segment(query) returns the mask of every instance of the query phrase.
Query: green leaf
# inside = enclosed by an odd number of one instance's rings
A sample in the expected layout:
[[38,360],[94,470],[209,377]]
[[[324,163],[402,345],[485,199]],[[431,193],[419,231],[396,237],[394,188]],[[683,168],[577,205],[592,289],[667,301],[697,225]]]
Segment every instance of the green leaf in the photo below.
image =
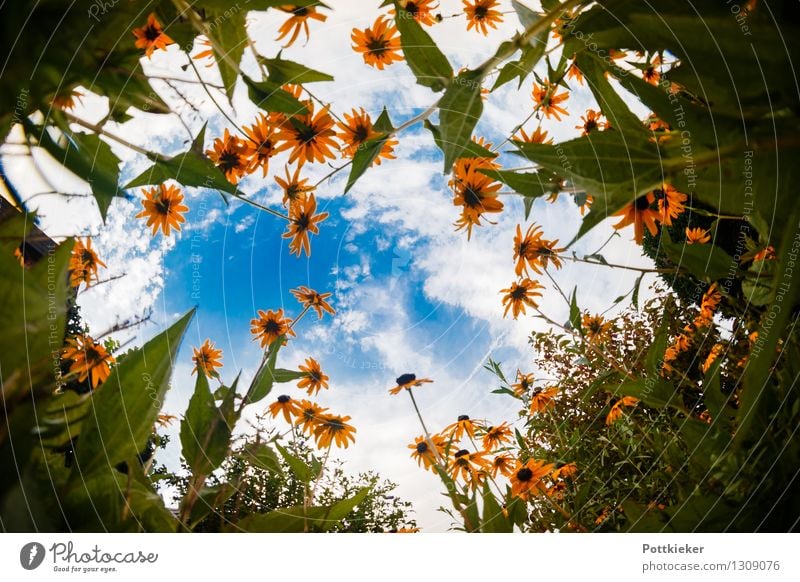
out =
[[738,271],[738,262],[719,246],[712,244],[684,244],[672,242],[667,230],[662,228],[660,246],[672,263],[679,268],[684,268],[700,281],[713,282],[725,278],[729,273]]
[[272,343],[269,348],[269,354],[266,360],[259,369],[256,374],[247,393],[246,400],[249,405],[255,403],[266,397],[271,391],[276,379],[275,373],[276,369],[277,356],[283,343],[283,335]]
[[91,409],[82,425],[80,438],[76,447],[76,478],[83,478],[94,471],[112,470],[115,465],[138,454],[145,446],[167,393],[173,363],[185,331],[196,310],[192,309],[169,328],[139,348],[132,350],[114,370],[93,397]]
[[[462,151],[461,158],[494,158],[499,155],[495,152],[491,151],[470,139],[464,146],[464,150]],[[424,127],[430,131],[437,146],[443,150],[444,147],[439,127],[427,120],[423,122]]]
[[614,393],[617,395],[624,395],[636,397],[647,405],[654,408],[660,408],[671,407],[682,411],[687,412],[681,402],[677,392],[671,383],[659,377],[649,377],[632,380],[625,380],[619,384]]
[[[244,50],[248,43],[248,37],[246,29],[246,10],[231,10],[228,5],[225,9],[211,10],[208,15],[208,19],[220,24],[212,27],[210,33],[214,41],[214,54],[228,99],[232,99],[239,72],[239,66]],[[217,47],[223,52],[217,53]]]
[[249,443],[240,454],[240,457],[248,463],[261,469],[277,474],[282,474],[283,470],[279,458],[273,450],[267,445],[263,443]]
[[444,54],[438,48],[430,36],[414,18],[395,1],[394,6],[396,15],[394,21],[401,37],[401,43],[405,59],[420,85],[428,87],[437,92],[445,88],[453,77],[453,70]]
[[279,444],[275,442],[275,446],[282,457],[292,471],[301,482],[308,484],[316,477],[316,473],[301,459],[290,452]]
[[379,155],[384,145],[394,130],[385,107],[373,127],[382,134],[374,138],[367,140],[358,147],[353,158],[352,166],[345,189],[345,193],[348,192],[355,183],[372,164]]
[[708,410],[711,415],[713,424],[719,424],[721,426],[730,426],[730,418],[726,417],[725,410],[729,399],[727,395],[722,392],[721,386],[720,375],[721,359],[717,358],[706,373],[704,377],[703,386],[703,401]]
[[577,285],[573,290],[570,301],[570,308],[569,321],[572,328],[582,334],[582,323],[581,312],[577,303]]
[[532,200],[539,197],[551,194],[558,191],[560,183],[557,177],[551,173],[546,171],[532,172],[518,172],[506,170],[497,170],[486,168],[478,168],[478,171],[490,177],[503,183],[522,196]]
[[285,383],[300,379],[306,377],[308,374],[305,372],[294,370],[282,369],[278,368],[272,372],[272,376],[273,382],[278,383]]
[[125,189],[157,184],[173,179],[185,186],[209,188],[236,195],[237,191],[236,186],[230,183],[223,174],[204,154],[203,148],[206,125],[204,125],[187,151],[170,158],[160,156],[154,159],[154,165],[126,184]]
[[459,74],[450,84],[439,102],[439,115],[441,139],[440,146],[444,154],[444,169],[445,173],[449,172],[457,158],[468,157],[467,150],[471,141],[472,132],[480,118],[483,111],[483,105],[481,97],[481,76],[479,72],[467,70]]
[[[542,32],[528,39],[528,43],[522,47],[521,56],[518,60],[506,63],[501,69],[491,90],[493,91],[515,78],[519,79],[519,88],[525,79],[533,70],[545,53],[549,28],[544,28]],[[512,4],[523,26],[528,29],[536,24],[542,15],[529,9],[519,2],[514,0]],[[505,42],[498,49],[497,54],[503,54],[508,49]]]
[[104,222],[106,218],[107,211],[112,199],[119,194],[119,159],[111,150],[110,146],[94,134],[79,134],[67,130],[60,141],[54,140],[47,129],[27,124],[28,134],[35,134],[39,141],[39,145],[49,153],[56,161],[81,179],[89,183]]
[[225,503],[237,490],[236,488],[229,483],[223,483],[216,485],[202,488],[199,493],[197,501],[193,505],[189,518],[189,528],[192,529],[213,511],[221,509]]
[[481,522],[481,533],[513,533],[513,524],[505,516],[500,505],[491,490],[487,481],[484,485],[483,496],[483,514]]
[[647,353],[645,360],[645,365],[652,378],[660,375],[663,364],[663,360],[669,339],[669,324],[672,320],[672,315],[670,311],[665,309],[662,314],[661,320],[658,329],[655,334],[653,341]]
[[288,92],[282,89],[280,84],[275,83],[271,80],[256,82],[244,74],[243,79],[247,85],[250,99],[257,107],[266,111],[284,113],[290,115],[304,115],[309,112],[305,105]]
[[195,475],[208,475],[221,464],[227,455],[230,442],[232,427],[228,423],[221,410],[217,408],[214,398],[210,390],[207,377],[199,371],[194,394],[190,400],[184,419],[181,423],[180,436],[182,447],[182,455]]
[[638,302],[640,286],[645,273],[641,273],[637,278],[634,284],[631,302],[638,311]]
[[274,59],[259,57],[259,59],[267,68],[269,75],[269,81],[277,85],[292,84],[302,84],[316,82],[322,82],[333,81],[334,77],[325,73],[310,69],[301,64],[281,58],[280,52]]
[[639,140],[626,139],[618,131],[602,131],[555,145],[513,142],[519,149],[516,153],[569,180],[578,188],[586,190],[595,199],[589,214],[585,217],[573,242],[582,236],[602,220],[615,213],[641,195],[650,191],[662,183],[664,160],[657,144],[644,137]]

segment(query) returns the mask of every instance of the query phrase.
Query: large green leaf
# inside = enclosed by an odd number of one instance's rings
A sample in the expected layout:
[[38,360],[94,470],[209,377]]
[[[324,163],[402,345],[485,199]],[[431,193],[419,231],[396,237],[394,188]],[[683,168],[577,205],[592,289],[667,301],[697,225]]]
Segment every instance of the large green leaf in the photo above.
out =
[[245,398],[248,404],[256,403],[266,397],[271,391],[276,379],[275,373],[278,353],[283,344],[283,337],[279,337],[271,345],[269,349],[269,353],[266,359],[259,368],[253,380]]
[[303,460],[289,452],[288,450],[277,443],[274,444],[281,456],[298,479],[304,483],[310,483],[316,476],[316,472],[310,467]]
[[207,17],[214,25],[209,27],[211,36],[214,41],[213,48],[215,57],[226,92],[229,100],[233,98],[233,94],[239,74],[239,64],[244,51],[248,43],[248,35],[245,27],[246,21],[246,10],[231,10],[229,6],[223,9],[212,10]]
[[560,181],[550,172],[545,171],[531,172],[520,172],[505,170],[497,170],[485,168],[479,168],[478,171],[488,176],[505,184],[517,193],[527,198],[532,199],[551,194],[559,191]]
[[113,153],[109,145],[94,134],[84,134],[67,131],[57,142],[47,129],[26,124],[29,132],[39,140],[39,145],[49,153],[56,161],[81,179],[89,183],[104,222],[111,199],[119,194],[119,159]]
[[414,18],[395,1],[394,5],[396,13],[395,22],[401,37],[401,42],[405,59],[420,84],[438,92],[445,88],[451,80],[453,76],[452,68],[444,54],[438,48],[430,36]]
[[595,198],[590,212],[583,221],[576,240],[601,221],[618,211],[637,197],[651,190],[663,182],[663,159],[657,143],[650,141],[645,137],[637,140],[628,139],[617,131],[602,131],[555,145],[514,142],[518,149],[516,153],[569,180],[577,187],[585,190]]
[[306,106],[287,91],[283,90],[281,84],[275,83],[271,79],[263,81],[257,82],[246,76],[244,76],[245,83],[247,84],[251,101],[259,108],[267,111],[283,113],[290,115],[304,115],[308,113]]
[[208,475],[222,463],[226,456],[229,448],[232,429],[221,409],[217,408],[214,398],[210,390],[207,377],[199,370],[194,393],[191,398],[183,420],[181,424],[180,437],[182,448],[182,455],[194,474]]
[[160,156],[151,158],[156,163],[141,174],[127,183],[123,188],[127,189],[156,184],[172,179],[186,186],[209,188],[236,195],[237,191],[236,187],[227,180],[224,175],[203,152],[203,148],[206,126],[204,125],[187,151],[170,158]]
[[[545,27],[540,34],[531,37],[526,45],[522,47],[519,60],[507,62],[501,69],[491,90],[493,91],[517,77],[520,88],[523,81],[533,70],[545,53],[549,28]],[[528,29],[535,25],[541,17],[541,14],[534,12],[519,2],[513,0],[512,4],[524,28]],[[497,53],[503,55],[507,49],[504,42],[499,48]]]
[[672,242],[667,231],[662,229],[660,248],[677,267],[687,269],[697,280],[712,282],[725,278],[731,272],[735,273],[738,269],[737,261],[726,252],[718,246],[711,244],[684,244]]
[[[495,152],[491,151],[470,139],[465,145],[460,157],[465,158],[494,158],[499,155]],[[440,149],[444,149],[440,128],[428,120],[423,121],[424,127],[430,131],[436,144]]]
[[444,171],[449,173],[454,162],[461,157],[465,157],[471,140],[472,133],[483,112],[483,105],[481,97],[481,74],[468,70],[461,73],[452,81],[439,103],[439,125],[441,141],[440,146],[444,154]]
[[481,522],[481,533],[513,533],[513,523],[504,515],[501,507],[490,488],[488,482],[484,484],[483,497],[483,514]]
[[266,444],[262,443],[249,443],[242,451],[239,456],[245,461],[250,464],[261,469],[274,473],[281,474],[283,471],[278,455]]
[[289,84],[302,84],[316,82],[333,81],[334,77],[328,74],[311,69],[301,64],[281,58],[280,52],[275,58],[269,58],[259,57],[259,59],[267,68],[269,75],[269,81],[278,85]]
[[76,476],[85,476],[96,471],[112,470],[115,465],[135,456],[144,449],[165,398],[174,361],[183,336],[195,310],[192,309],[169,328],[142,346],[127,354],[122,362],[114,368],[111,374],[93,398],[89,413],[81,428],[81,435],[76,447]]

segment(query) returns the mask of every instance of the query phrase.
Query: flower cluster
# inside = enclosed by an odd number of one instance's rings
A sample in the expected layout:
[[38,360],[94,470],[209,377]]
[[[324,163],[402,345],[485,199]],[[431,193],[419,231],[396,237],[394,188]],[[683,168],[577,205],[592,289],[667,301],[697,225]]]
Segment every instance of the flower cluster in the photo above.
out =
[[671,226],[674,220],[686,210],[687,195],[679,192],[670,185],[663,183],[662,187],[637,198],[629,204],[614,214],[623,218],[613,227],[618,230],[630,225],[634,225],[634,238],[637,244],[642,244],[645,227],[653,237],[658,233],[658,223],[667,226]]

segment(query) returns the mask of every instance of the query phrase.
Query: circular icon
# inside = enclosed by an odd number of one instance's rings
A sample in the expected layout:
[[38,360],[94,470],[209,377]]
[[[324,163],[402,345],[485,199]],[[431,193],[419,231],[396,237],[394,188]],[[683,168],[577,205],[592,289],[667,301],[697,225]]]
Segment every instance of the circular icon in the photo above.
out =
[[20,552],[20,562],[23,568],[27,570],[33,570],[40,566],[45,557],[45,549],[43,545],[37,542],[30,542],[23,546]]

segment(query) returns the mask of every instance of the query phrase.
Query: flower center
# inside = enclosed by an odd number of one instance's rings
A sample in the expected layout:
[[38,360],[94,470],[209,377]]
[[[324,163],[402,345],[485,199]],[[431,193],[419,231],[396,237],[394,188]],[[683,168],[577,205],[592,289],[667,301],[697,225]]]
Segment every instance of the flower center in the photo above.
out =
[[406,373],[408,374],[403,374],[396,379],[397,385],[404,385],[414,381],[416,378],[415,374]]
[[467,415],[459,415],[457,419],[459,422],[466,421],[470,420],[470,417]]
[[525,482],[530,481],[533,475],[532,471],[527,468],[522,468],[517,472],[516,477],[518,481]]
[[424,442],[419,442],[416,447],[416,451],[420,454],[422,454],[426,453],[429,449],[428,445]]
[[161,35],[162,31],[156,27],[151,25],[147,25],[144,30],[144,35],[147,40],[152,42],[158,39]]
[[284,404],[288,403],[291,399],[291,397],[287,395],[280,395],[277,399],[279,403]]

